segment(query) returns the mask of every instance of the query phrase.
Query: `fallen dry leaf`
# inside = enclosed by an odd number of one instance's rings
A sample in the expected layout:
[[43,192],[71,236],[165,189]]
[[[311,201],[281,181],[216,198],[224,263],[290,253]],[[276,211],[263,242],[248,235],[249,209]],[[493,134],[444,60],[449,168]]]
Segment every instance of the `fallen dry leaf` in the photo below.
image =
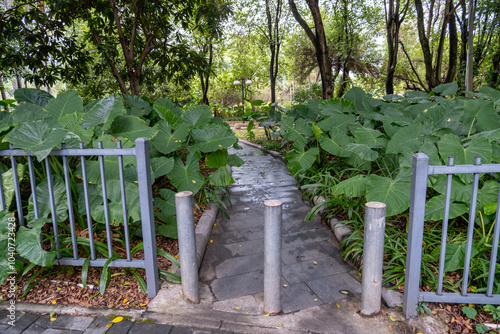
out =
[[389,331],[391,331],[392,333],[393,329],[391,325],[390,324],[388,327]]
[[119,316],[120,317],[116,317],[110,322],[114,323],[117,323],[122,321],[123,319],[123,317]]

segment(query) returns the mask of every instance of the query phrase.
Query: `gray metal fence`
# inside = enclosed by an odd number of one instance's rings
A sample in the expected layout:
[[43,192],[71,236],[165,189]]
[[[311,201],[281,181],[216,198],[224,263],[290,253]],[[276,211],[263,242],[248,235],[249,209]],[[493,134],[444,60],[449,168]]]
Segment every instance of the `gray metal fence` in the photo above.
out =
[[[111,267],[123,267],[144,268],[146,272],[146,281],[148,289],[148,296],[152,299],[159,291],[159,281],[153,207],[149,150],[149,141],[145,138],[138,138],[135,142],[135,148],[122,148],[120,140],[115,148],[104,148],[100,141],[97,149],[85,149],[82,142],[79,149],[66,149],[63,143],[62,148],[54,150],[43,160],[48,186],[48,194],[37,194],[34,163],[32,155],[21,150],[11,148],[7,150],[0,150],[0,156],[10,156],[12,168],[15,204],[20,226],[24,226],[25,220],[22,208],[21,189],[18,174],[18,157],[25,157],[28,167],[28,172],[33,203],[33,210],[35,219],[40,218],[39,209],[39,196],[48,196],[49,200],[55,249],[57,254],[54,264],[77,266],[83,265],[86,259],[79,257],[73,206],[73,198],[70,181],[70,170],[68,162],[68,157],[79,157],[82,174],[82,181],[84,193],[86,225],[88,229],[90,254],[89,266],[103,267],[108,260],[114,256],[112,241],[112,233],[107,193],[108,189],[106,178],[104,157],[113,156],[117,157],[123,217],[123,232],[125,237],[126,253],[126,259],[114,259],[107,265]],[[123,156],[135,156],[139,196],[142,237],[144,248],[144,259],[132,259],[128,221]],[[108,258],[97,258],[93,229],[93,221],[91,215],[91,202],[89,196],[87,163],[88,157],[98,157],[100,173],[107,244]],[[52,157],[62,157],[63,170],[67,201],[68,220],[70,228],[73,257],[62,257],[61,251],[59,228],[52,175],[53,171],[51,164]],[[4,181],[0,172],[0,210],[6,210],[6,205],[4,186]]]
[[[470,268],[476,212],[476,205],[478,193],[479,175],[483,173],[500,173],[500,164],[481,164],[480,158],[476,158],[474,165],[453,165],[453,158],[449,157],[448,166],[430,166],[428,157],[422,153],[413,155],[409,224],[404,299],[403,310],[407,318],[416,317],[418,302],[470,303],[475,304],[500,304],[500,295],[493,293],[500,229],[500,192],[498,198],[492,245],[486,293],[469,293],[467,290],[469,282]],[[466,245],[462,285],[460,293],[443,292],[443,284],[450,203],[452,178],[453,174],[473,174],[473,178]],[[441,244],[437,288],[435,292],[419,292],[419,285],[421,274],[421,265],[425,210],[428,175],[447,174],[447,180],[443,215]]]

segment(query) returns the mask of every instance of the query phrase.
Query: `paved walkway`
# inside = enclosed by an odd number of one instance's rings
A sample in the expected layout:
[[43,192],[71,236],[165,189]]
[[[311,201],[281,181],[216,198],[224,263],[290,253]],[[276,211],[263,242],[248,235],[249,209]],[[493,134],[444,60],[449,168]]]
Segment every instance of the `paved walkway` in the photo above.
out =
[[279,199],[283,202],[282,269],[282,294],[283,312],[288,313],[350,297],[361,292],[361,284],[348,273],[354,269],[342,261],[338,247],[333,241],[333,234],[316,218],[311,222],[303,221],[311,207],[301,199],[302,193],[296,188],[296,180],[291,177],[285,165],[280,159],[263,154],[261,150],[242,144],[243,150],[232,152],[237,154],[246,162],[243,166],[233,169],[233,177],[236,183],[229,188],[232,206],[228,211],[230,219],[223,216],[215,226],[200,270],[200,280],[208,285],[215,298],[213,307],[227,310],[227,305],[238,305],[244,302],[252,307],[239,310],[244,313],[249,312],[260,313],[263,301],[264,233],[264,201],[270,199]]

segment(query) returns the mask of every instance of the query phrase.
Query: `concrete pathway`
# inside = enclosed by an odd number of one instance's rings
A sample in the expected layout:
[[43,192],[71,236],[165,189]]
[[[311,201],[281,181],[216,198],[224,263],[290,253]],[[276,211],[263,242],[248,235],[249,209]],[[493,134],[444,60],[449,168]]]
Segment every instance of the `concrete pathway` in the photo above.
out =
[[[282,268],[282,293],[283,313],[289,313],[354,296],[361,292],[361,284],[348,273],[356,274],[354,270],[341,259],[338,247],[334,242],[333,234],[316,217],[311,223],[304,220],[311,207],[301,199],[302,193],[296,188],[296,180],[291,177],[285,165],[280,159],[263,154],[261,150],[242,144],[243,150],[231,152],[237,153],[246,163],[238,168],[233,168],[233,177],[236,183],[229,188],[232,205],[228,210],[229,219],[223,216],[214,226],[200,271],[200,281],[208,285],[210,289],[202,297],[213,300],[213,308],[221,310],[257,314],[262,313],[264,254],[263,256],[264,201],[270,199],[280,199],[283,203]],[[247,305],[246,309],[237,310],[242,303]]]

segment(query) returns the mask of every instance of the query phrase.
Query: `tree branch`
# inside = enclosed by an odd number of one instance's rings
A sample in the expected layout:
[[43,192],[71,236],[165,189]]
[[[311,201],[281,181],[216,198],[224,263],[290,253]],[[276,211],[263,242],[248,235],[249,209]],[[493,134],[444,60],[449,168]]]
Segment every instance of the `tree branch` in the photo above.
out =
[[315,46],[316,44],[316,40],[315,35],[305,20],[303,19],[298,11],[295,3],[294,0],[288,0],[290,9],[294,17],[298,23],[299,23],[306,33],[308,37]]
[[405,49],[404,45],[402,41],[399,41],[402,47],[402,49],[407,58],[412,69],[412,70],[416,76],[418,80],[418,81],[423,88],[427,91],[427,89],[425,85],[422,82],[411,60],[411,59]]

